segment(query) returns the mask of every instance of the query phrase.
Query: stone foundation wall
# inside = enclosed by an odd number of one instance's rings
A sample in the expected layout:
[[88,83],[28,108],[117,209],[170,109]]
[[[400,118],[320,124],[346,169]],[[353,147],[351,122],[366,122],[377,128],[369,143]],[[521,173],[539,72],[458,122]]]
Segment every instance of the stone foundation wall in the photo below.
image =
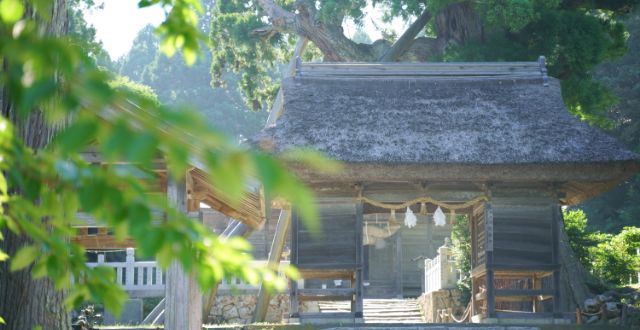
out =
[[[216,297],[216,301],[210,313],[209,322],[216,324],[222,324],[226,323],[235,324],[245,324],[250,323],[254,313],[257,301],[257,295],[225,295]],[[289,294],[278,294],[271,298],[265,321],[272,323],[280,323],[284,319],[288,318],[289,310]],[[300,312],[319,312],[317,302],[303,302],[300,306]]]
[[443,321],[438,319],[438,311],[441,309],[451,308],[458,314],[463,311],[465,306],[461,306],[459,299],[461,295],[460,291],[456,289],[445,289],[437,291],[424,294],[419,297],[418,302],[422,310],[426,323],[440,323]]

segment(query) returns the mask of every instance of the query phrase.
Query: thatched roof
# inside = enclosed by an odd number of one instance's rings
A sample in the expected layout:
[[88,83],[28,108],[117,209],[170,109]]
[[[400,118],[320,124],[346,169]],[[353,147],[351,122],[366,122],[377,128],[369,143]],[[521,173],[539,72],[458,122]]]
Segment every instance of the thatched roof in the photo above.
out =
[[265,130],[259,139],[271,141],[276,152],[299,147],[309,147],[325,153],[331,157],[349,163],[406,164],[473,164],[492,165],[623,161],[637,160],[639,156],[627,150],[615,139],[577,119],[566,110],[562,100],[559,81],[550,77],[549,86],[544,87],[541,78],[529,77],[396,77],[373,78],[335,77],[302,77],[287,79],[283,82],[285,109],[276,126]]
[[503,182],[550,185],[565,193],[562,203],[575,204],[605,191],[640,169],[640,156],[628,150],[612,137],[574,117],[565,109],[558,80],[547,77],[543,58],[538,62],[487,63],[393,64],[352,63],[338,64],[309,64],[298,66],[296,76],[283,81],[284,108],[273,126],[267,128],[252,140],[254,144],[276,153],[295,148],[312,148],[344,163],[343,171],[333,174],[323,174],[301,164],[292,164],[290,168],[306,182],[313,185],[362,182]]

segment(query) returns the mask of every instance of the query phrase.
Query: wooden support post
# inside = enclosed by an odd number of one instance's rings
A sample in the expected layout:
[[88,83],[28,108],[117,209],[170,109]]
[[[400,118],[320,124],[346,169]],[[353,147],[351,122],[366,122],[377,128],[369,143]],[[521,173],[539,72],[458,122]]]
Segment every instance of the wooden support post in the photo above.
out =
[[[541,312],[543,311],[541,307],[540,298],[539,300],[537,296],[533,296],[532,299],[532,312],[536,313]],[[542,290],[541,279],[534,273],[532,277],[532,286],[534,290]]]
[[495,307],[494,273],[493,264],[493,210],[491,205],[489,202],[485,202],[485,220],[486,242],[486,282],[487,316],[489,318],[496,318]]
[[[166,307],[165,310],[165,329],[170,330],[202,330],[202,296],[194,276],[185,273],[178,261],[174,261],[170,266],[167,275],[165,294]],[[167,196],[170,203],[179,211],[185,213],[187,212],[187,194],[185,182],[176,182],[172,180],[167,184]],[[169,221],[175,221],[170,218]]]
[[352,311],[354,314],[355,318],[363,318],[363,268],[364,264],[363,259],[363,205],[361,201],[355,204],[356,212],[356,262],[357,266],[354,280],[356,281],[352,285],[355,289],[354,303],[352,307]]
[[[475,205],[471,210],[469,217],[469,224],[471,236],[471,269],[473,269],[478,265],[477,258],[478,251],[477,250],[477,238],[476,229],[478,220],[474,213]],[[477,314],[479,309],[476,307],[477,302],[475,296],[477,292],[477,283],[476,279],[472,275],[471,282],[471,307],[470,316],[473,316]]]
[[[274,238],[269,253],[267,267],[276,272],[278,271],[279,265],[286,240],[286,234],[289,228],[291,220],[291,210],[287,209],[283,209],[280,213]],[[267,312],[271,295],[267,292],[263,283],[260,287],[255,311],[252,322],[254,323],[259,322],[264,322]]]
[[559,254],[559,228],[562,224],[561,220],[561,209],[560,205],[553,205],[552,208],[552,245],[552,262],[556,267],[553,272],[553,309],[554,317],[562,317],[561,312],[561,298],[560,277]]
[[[290,242],[291,246],[290,259],[291,264],[298,267],[298,234],[299,220],[298,216],[296,212],[292,213],[291,234],[291,238]],[[298,300],[297,281],[293,280],[290,280],[290,318],[299,318],[299,305]]]
[[395,235],[396,236],[396,240],[395,244],[396,252],[395,268],[396,280],[397,289],[396,290],[397,294],[397,298],[403,298],[403,264],[402,259],[403,261],[402,240],[402,233],[400,229]]

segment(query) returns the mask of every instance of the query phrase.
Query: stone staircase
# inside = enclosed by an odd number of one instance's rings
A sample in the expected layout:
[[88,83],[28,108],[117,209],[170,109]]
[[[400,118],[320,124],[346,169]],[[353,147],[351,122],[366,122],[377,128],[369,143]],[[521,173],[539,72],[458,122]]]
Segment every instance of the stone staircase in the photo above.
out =
[[[364,299],[364,323],[392,323],[396,324],[407,323],[413,324],[425,322],[416,299]],[[327,313],[350,312],[350,302],[346,301],[324,301],[319,303],[319,308],[321,313]]]

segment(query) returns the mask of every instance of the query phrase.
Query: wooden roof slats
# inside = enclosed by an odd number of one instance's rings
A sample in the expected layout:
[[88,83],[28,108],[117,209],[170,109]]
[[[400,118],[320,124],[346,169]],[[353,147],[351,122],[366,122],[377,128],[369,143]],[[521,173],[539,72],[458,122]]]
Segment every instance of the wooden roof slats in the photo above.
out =
[[309,63],[299,64],[296,70],[296,77],[373,77],[377,76],[382,77],[444,77],[479,76],[483,77],[502,76],[522,76],[539,77],[546,82],[546,68],[544,62],[473,62],[451,63],[419,63],[415,62],[381,63]]
[[246,192],[239,202],[234,203],[218,189],[210,183],[205,172],[197,168],[190,170],[190,175],[193,181],[193,186],[194,194],[201,202],[219,210],[221,212],[244,222],[253,229],[257,229],[263,224],[265,217],[265,210],[261,187],[256,183],[252,183],[248,184]]

